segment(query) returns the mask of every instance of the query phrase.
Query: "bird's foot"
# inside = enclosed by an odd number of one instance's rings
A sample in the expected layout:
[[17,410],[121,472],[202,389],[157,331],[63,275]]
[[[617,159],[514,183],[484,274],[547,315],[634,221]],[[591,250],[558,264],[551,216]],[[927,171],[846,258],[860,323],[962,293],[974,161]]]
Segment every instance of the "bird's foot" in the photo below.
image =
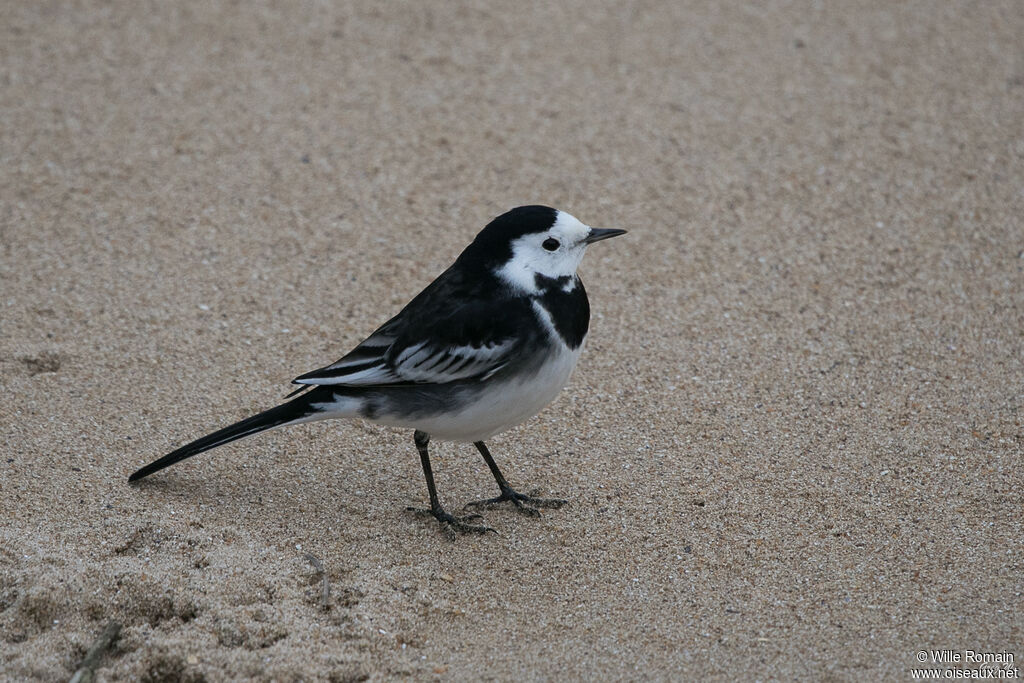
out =
[[539,490],[535,490],[528,494],[519,493],[510,487],[502,488],[502,494],[497,497],[468,503],[465,507],[488,507],[508,501],[512,502],[518,511],[529,516],[540,517],[540,511],[536,508],[548,508],[557,509],[568,503],[563,499],[537,497]]
[[436,519],[448,536],[454,538],[456,532],[484,534],[488,532],[497,533],[493,528],[483,525],[468,523],[474,520],[482,519],[482,515],[474,514],[456,517],[447,512],[442,508],[430,509],[418,508],[410,506],[406,510],[421,516],[430,516]]

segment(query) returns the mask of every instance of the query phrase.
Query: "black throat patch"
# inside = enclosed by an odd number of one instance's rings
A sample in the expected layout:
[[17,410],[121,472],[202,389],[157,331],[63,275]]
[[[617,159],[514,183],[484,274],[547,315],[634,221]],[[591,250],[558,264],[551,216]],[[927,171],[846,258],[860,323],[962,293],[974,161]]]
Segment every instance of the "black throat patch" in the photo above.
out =
[[540,292],[534,297],[550,315],[556,331],[568,347],[574,350],[582,344],[588,329],[590,312],[588,299],[582,281],[577,277],[564,276],[557,278],[550,278],[540,274],[535,274],[535,282]]

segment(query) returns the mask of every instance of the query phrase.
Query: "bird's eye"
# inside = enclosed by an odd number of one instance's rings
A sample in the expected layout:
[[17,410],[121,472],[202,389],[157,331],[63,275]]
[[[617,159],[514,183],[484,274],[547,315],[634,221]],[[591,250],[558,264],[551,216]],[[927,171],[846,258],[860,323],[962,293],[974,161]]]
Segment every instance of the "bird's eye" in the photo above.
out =
[[560,245],[559,240],[552,238],[547,238],[542,244],[543,248],[549,251],[554,251],[558,249]]

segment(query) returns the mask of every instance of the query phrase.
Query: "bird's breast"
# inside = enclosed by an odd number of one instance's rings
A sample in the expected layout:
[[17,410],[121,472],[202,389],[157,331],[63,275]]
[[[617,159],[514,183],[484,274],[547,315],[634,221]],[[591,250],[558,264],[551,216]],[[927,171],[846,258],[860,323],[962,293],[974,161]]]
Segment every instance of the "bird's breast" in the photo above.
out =
[[553,337],[565,344],[570,349],[577,349],[581,347],[588,330],[590,313],[589,302],[582,281],[576,277],[564,281],[537,275],[538,294],[533,297],[534,309],[541,323]]
[[398,404],[382,395],[383,405],[380,413],[367,418],[379,423],[422,430],[439,440],[469,442],[487,439],[529,419],[549,404],[569,380],[583,347],[570,349],[563,344],[545,344],[514,370],[499,373],[487,381],[407,389],[418,394],[416,399],[417,409],[410,411],[409,395]]
[[560,344],[553,346],[533,371],[516,373],[487,382],[463,397],[460,409],[432,416],[420,428],[441,440],[472,441],[483,440],[528,420],[548,405],[568,382],[583,348],[570,349]]

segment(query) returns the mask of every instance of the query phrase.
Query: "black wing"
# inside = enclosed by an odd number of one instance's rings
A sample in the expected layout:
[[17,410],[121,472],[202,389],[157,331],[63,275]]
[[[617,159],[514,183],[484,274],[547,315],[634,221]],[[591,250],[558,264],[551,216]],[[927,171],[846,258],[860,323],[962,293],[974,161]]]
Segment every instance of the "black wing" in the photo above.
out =
[[474,378],[485,379],[505,367],[525,343],[535,324],[532,318],[534,314],[528,302],[507,296],[502,288],[484,279],[467,286],[457,272],[449,269],[400,312],[337,362],[296,378],[294,383],[316,385],[372,386],[421,383],[439,384]]

